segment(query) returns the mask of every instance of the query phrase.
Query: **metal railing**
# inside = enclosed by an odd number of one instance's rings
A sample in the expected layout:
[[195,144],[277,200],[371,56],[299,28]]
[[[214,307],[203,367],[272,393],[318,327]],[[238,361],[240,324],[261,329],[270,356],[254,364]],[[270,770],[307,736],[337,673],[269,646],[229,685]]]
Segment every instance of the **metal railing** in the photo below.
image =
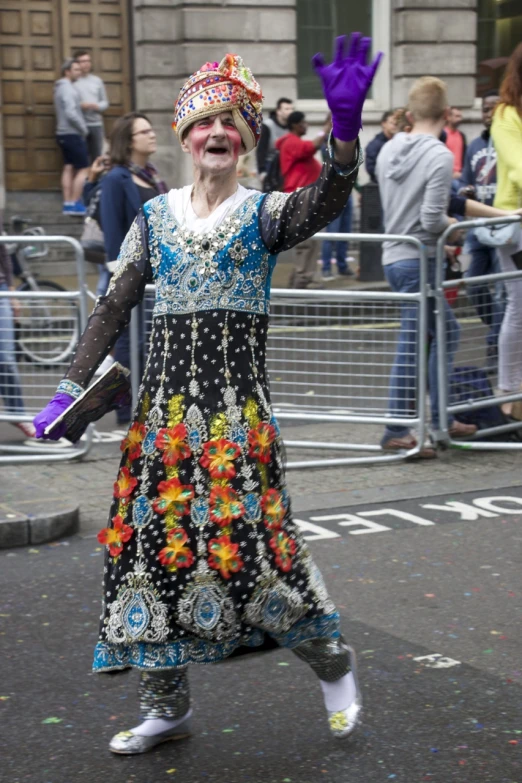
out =
[[[277,419],[313,422],[330,422],[415,427],[417,435],[417,447],[396,453],[387,452],[376,442],[323,442],[285,439],[286,445],[292,448],[367,453],[367,455],[288,462],[287,469],[397,461],[416,455],[423,446],[426,432],[426,396],[427,344],[422,337],[427,332],[427,262],[424,245],[414,237],[378,234],[345,234],[319,233],[313,238],[319,240],[370,242],[396,241],[407,242],[416,248],[420,262],[421,285],[418,293],[397,293],[385,291],[293,290],[273,289],[271,293],[271,314],[268,338],[267,360],[273,409]],[[388,410],[389,378],[395,361],[395,373],[405,377],[413,368],[415,393],[411,409],[403,415],[392,415]],[[146,287],[141,317],[135,308],[131,322],[131,367],[140,367],[138,346],[141,328],[145,333],[145,345],[152,318],[154,286]],[[396,346],[401,317],[401,306],[411,304],[415,310],[415,326],[408,335],[416,353],[406,367],[396,365]],[[137,400],[140,380],[139,373],[131,372],[134,404]]]
[[[0,392],[4,406],[0,411],[0,422],[30,422],[52,397],[70,362],[79,337],[87,322],[87,307],[83,253],[82,247],[76,239],[64,236],[25,236],[0,236],[0,244],[23,243],[32,245],[67,244],[73,248],[76,262],[78,289],[73,291],[0,291],[0,312],[5,313],[0,320]],[[58,448],[53,442],[27,440],[22,444],[0,442],[0,464],[68,460],[86,455],[92,446],[92,426],[79,444]],[[9,307],[7,312],[1,308],[6,301]]]
[[[504,315],[502,297],[497,288],[514,280],[522,280],[522,270],[495,273],[452,280],[444,280],[445,257],[444,246],[455,232],[483,226],[520,222],[520,217],[481,219],[461,222],[448,227],[439,239],[437,248],[436,278],[434,295],[436,299],[436,323],[439,351],[439,373],[440,429],[432,434],[436,442],[456,448],[471,450],[489,450],[493,449],[522,450],[522,441],[501,439],[522,430],[522,421],[509,421],[493,426],[480,427],[475,435],[464,441],[454,440],[450,434],[450,422],[452,418],[476,417],[478,411],[522,400],[522,391],[510,393],[494,391],[498,380],[498,337]],[[460,339],[452,362],[451,375],[448,374],[448,347],[445,338],[447,323],[446,308],[443,303],[448,291],[456,301],[451,309],[460,326]],[[512,357],[507,356],[503,358],[507,362],[513,361]]]

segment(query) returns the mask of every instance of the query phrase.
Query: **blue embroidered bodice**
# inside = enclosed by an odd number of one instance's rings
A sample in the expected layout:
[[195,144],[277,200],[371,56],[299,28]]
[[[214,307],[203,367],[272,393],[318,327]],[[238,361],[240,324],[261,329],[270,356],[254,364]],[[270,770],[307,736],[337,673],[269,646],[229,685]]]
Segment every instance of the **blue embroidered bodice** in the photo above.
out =
[[157,196],[144,206],[148,229],[149,256],[156,288],[156,297],[153,316],[168,314],[181,314],[213,309],[227,309],[268,315],[271,277],[277,256],[270,254],[261,236],[258,217],[263,194],[254,193],[215,228],[203,234],[196,234],[180,225],[170,210],[166,195]]

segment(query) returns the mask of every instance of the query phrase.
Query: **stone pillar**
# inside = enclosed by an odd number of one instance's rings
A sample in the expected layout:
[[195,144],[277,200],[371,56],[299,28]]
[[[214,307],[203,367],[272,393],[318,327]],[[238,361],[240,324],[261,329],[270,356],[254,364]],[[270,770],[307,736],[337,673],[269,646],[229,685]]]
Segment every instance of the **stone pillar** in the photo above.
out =
[[190,162],[181,150],[171,127],[173,105],[181,86],[187,77],[206,61],[220,60],[227,51],[241,55],[261,85],[265,96],[265,104],[268,109],[273,108],[278,97],[284,95],[293,99],[296,94],[296,45],[295,0],[264,0],[260,8],[258,0],[133,0],[133,16],[136,92],[136,108],[147,113],[158,133],[158,152],[153,159],[170,187],[179,187],[191,181]]
[[4,156],[3,138],[2,115],[2,98],[1,83],[0,86],[0,213],[5,209],[5,198],[6,194],[5,187],[5,179]]
[[477,0],[431,0],[429,7],[425,0],[395,0],[393,19],[393,58],[392,103],[396,106],[406,105],[408,91],[415,79],[424,75],[438,76],[447,83],[450,103],[463,108],[473,109],[475,99]]

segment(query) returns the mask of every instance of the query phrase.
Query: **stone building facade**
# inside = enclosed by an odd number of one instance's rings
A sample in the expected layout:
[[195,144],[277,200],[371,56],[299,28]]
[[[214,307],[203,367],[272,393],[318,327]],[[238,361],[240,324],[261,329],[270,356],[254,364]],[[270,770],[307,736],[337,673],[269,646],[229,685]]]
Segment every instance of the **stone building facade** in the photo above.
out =
[[[205,61],[219,59],[227,50],[241,54],[262,86],[268,111],[280,95],[294,99],[313,126],[323,124],[327,104],[317,95],[308,58],[317,49],[329,50],[333,35],[359,28],[373,36],[375,50],[382,49],[386,54],[364,113],[363,144],[377,132],[382,111],[405,104],[409,86],[419,75],[434,74],[448,82],[450,101],[462,108],[470,136],[480,125],[480,102],[477,98],[477,57],[478,33],[487,21],[486,6],[521,5],[509,0],[360,0],[357,4],[341,0],[40,0],[38,16],[33,0],[0,0],[0,87],[3,96],[0,177],[10,193],[26,190],[32,181],[34,190],[58,190],[60,161],[53,141],[51,84],[59,75],[59,63],[75,48],[91,48],[96,72],[106,80],[112,105],[109,126],[120,113],[133,107],[147,113],[158,133],[159,150],[154,160],[170,185],[186,184],[190,176],[188,162],[174,139],[171,127],[173,102],[184,79]],[[29,133],[35,122],[42,129],[36,141]],[[28,95],[31,91],[42,96],[40,105]],[[29,53],[40,49],[38,57],[28,64]],[[12,87],[18,78],[21,87]]]
[[[273,107],[280,95],[295,99],[298,107],[306,113],[311,125],[322,125],[328,108],[322,99],[302,97],[298,89],[298,26],[299,0],[179,0],[133,0],[136,105],[151,115],[159,133],[159,152],[157,157],[170,181],[181,177],[185,183],[191,175],[183,154],[173,142],[169,123],[173,99],[186,76],[206,60],[219,59],[225,51],[235,51],[243,56],[263,88],[267,110]],[[429,8],[425,0],[362,0],[370,6],[371,26],[374,48],[386,52],[364,115],[363,143],[377,132],[381,115],[388,108],[404,105],[410,85],[418,76],[429,74],[440,76],[448,82],[450,101],[464,109],[466,121],[476,123],[479,119],[476,96],[476,52],[477,0],[430,0]],[[316,6],[327,5],[327,0],[311,0]]]

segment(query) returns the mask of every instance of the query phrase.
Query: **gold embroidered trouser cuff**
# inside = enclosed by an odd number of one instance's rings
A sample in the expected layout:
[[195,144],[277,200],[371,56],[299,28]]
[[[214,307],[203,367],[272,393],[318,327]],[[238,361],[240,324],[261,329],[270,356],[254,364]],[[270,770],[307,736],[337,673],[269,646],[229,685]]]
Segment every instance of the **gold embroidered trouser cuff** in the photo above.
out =
[[320,680],[332,683],[351,671],[349,652],[342,638],[336,639],[313,639],[305,641],[292,650],[302,660],[309,664]]
[[184,717],[190,708],[190,693],[187,667],[182,669],[157,671],[144,671],[140,673],[139,693],[140,713],[143,719],[167,718],[174,719]]

